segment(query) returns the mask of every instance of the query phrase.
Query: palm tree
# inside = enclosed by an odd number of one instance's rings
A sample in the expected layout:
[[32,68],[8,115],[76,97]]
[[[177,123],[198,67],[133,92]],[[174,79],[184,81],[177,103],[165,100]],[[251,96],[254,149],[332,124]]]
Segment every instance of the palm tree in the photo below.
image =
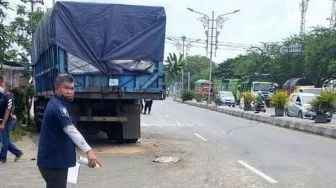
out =
[[175,53],[173,54],[169,53],[169,56],[167,56],[167,60],[164,62],[168,63],[166,67],[166,72],[169,80],[170,79],[171,81],[175,81],[177,77],[177,76],[185,67],[185,58],[184,60],[183,55],[180,54],[178,58]]
[[[167,85],[172,86],[174,86],[173,85],[175,82],[179,73],[185,68],[185,58],[184,60],[183,55],[180,54],[178,58],[175,53],[173,54],[169,53],[169,56],[167,56],[167,60],[165,61],[167,64],[165,67],[166,77]],[[172,88],[174,87],[170,87]]]

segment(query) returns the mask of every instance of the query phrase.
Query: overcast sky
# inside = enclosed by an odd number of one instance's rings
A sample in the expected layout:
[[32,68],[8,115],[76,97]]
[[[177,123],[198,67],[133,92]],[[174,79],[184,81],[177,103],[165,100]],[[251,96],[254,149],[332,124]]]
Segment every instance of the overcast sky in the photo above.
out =
[[[263,42],[279,42],[293,34],[298,34],[300,26],[300,5],[301,0],[100,0],[96,1],[92,0],[81,0],[81,2],[102,2],[126,4],[163,6],[165,8],[167,17],[167,23],[166,36],[180,37],[184,35],[192,39],[205,39],[204,31],[202,23],[196,19],[200,16],[185,9],[189,7],[193,9],[206,14],[210,16],[212,11],[215,11],[215,16],[235,10],[240,8],[240,12],[228,16],[228,20],[224,24],[219,36],[219,41],[224,42],[241,43],[246,44],[259,45]],[[306,21],[306,31],[311,29],[314,26],[329,26],[329,22],[326,19],[330,17],[331,12],[332,0],[310,0],[307,12]],[[218,50],[214,61],[219,63],[226,59],[245,53],[245,50]],[[188,51],[188,55],[205,55],[205,49],[198,47],[191,47]],[[172,52],[178,52],[176,46],[170,43],[166,40],[165,54]],[[39,7],[46,8],[52,6],[52,0],[44,0],[45,5]],[[10,0],[13,6],[22,3],[20,0]],[[9,15],[10,19],[14,15]]]

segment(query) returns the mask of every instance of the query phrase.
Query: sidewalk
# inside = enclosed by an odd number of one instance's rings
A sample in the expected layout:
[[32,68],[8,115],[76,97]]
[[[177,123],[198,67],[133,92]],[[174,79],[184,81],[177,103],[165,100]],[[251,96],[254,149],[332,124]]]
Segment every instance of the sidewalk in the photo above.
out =
[[183,102],[179,99],[174,100],[181,103],[199,107],[227,114],[234,116],[240,117],[251,120],[269,124],[281,127],[295,130],[312,134],[319,135],[327,137],[336,138],[336,122],[334,118],[331,123],[320,124],[316,124],[313,120],[296,118],[297,117],[274,117],[274,109],[268,108],[266,112],[255,113],[252,111],[245,111],[236,107],[236,108],[229,107],[225,106],[221,106],[217,107],[214,103],[209,105],[205,102],[199,103],[195,101],[185,101]]

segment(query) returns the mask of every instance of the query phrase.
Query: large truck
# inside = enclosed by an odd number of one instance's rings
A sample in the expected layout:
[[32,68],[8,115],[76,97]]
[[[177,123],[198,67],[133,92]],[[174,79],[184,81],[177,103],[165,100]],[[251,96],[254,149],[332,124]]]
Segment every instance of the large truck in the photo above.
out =
[[315,88],[314,85],[310,79],[304,78],[292,78],[288,80],[283,84],[283,89],[288,92],[287,93],[289,96],[291,93],[298,92],[303,91],[301,92],[306,92],[310,93],[312,91],[319,93],[318,90],[321,90],[321,88],[317,89],[317,91],[314,89],[312,88]]
[[202,79],[200,79],[194,82],[194,93],[196,93],[196,94],[201,96],[203,100],[208,100],[209,94],[209,84],[211,88],[210,93],[210,97],[213,97],[213,83],[208,80]]
[[223,82],[223,88],[222,88],[223,90],[232,92],[235,97],[235,98],[237,102],[238,96],[237,97],[238,92],[238,86],[240,85],[241,81],[241,79],[224,79]]
[[103,131],[109,138],[118,142],[136,143],[140,136],[140,107],[139,100],[146,99],[163,100],[165,96],[165,89],[163,63],[166,18],[164,8],[158,7],[125,5],[70,2],[58,2],[46,14],[40,22],[34,35],[32,52],[33,74],[35,86],[35,96],[34,107],[36,126],[39,129],[47,102],[54,93],[54,81],[57,75],[64,73],[72,75],[75,81],[75,98],[72,104],[71,114],[78,129],[85,134],[96,134]]
[[[239,86],[238,84],[238,95],[239,95],[243,92],[248,91],[246,92],[250,92],[255,96],[257,96],[259,91],[260,92],[263,97],[267,106],[269,107],[270,105],[270,100],[275,90],[276,86],[277,85],[271,82],[253,81],[254,82],[246,81],[245,82],[241,82]],[[241,98],[240,96],[239,98]],[[240,103],[240,100],[239,101]]]

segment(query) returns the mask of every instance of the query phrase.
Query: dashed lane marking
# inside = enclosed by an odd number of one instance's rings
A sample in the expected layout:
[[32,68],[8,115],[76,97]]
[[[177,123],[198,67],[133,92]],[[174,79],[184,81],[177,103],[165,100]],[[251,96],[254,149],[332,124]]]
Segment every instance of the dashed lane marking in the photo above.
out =
[[208,140],[199,134],[198,133],[194,133],[195,136],[206,142],[208,141]]
[[243,166],[250,170],[256,174],[260,176],[269,182],[273,184],[278,183],[277,181],[263,173],[255,168],[244,162],[245,161],[238,160],[237,162]]

